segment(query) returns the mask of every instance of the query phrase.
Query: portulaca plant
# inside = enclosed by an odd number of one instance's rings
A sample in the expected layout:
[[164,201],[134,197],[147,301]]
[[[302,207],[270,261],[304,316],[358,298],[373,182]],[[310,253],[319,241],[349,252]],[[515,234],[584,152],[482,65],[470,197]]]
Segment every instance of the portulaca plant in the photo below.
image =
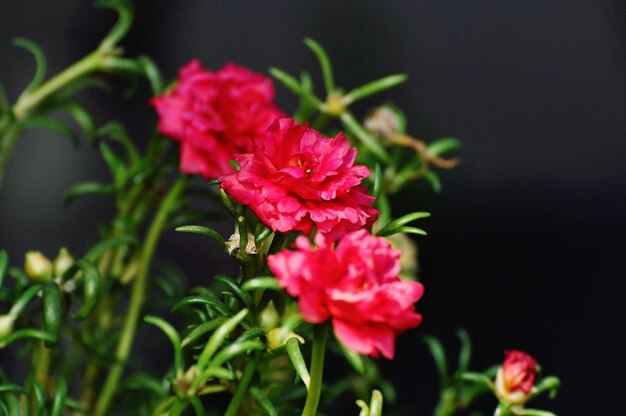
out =
[[[205,69],[195,58],[181,68],[177,79],[165,85],[156,64],[146,57],[124,57],[120,43],[132,24],[132,4],[119,0],[97,2],[116,11],[119,20],[93,53],[46,80],[43,53],[33,42],[19,38],[14,43],[31,51],[38,65],[34,80],[14,102],[0,94],[0,177],[11,170],[8,162],[23,129],[42,125],[75,137],[74,128],[50,116],[53,110],[64,109],[100,151],[112,174],[110,183],[80,182],[67,191],[65,202],[95,194],[114,200],[115,218],[101,219],[101,240],[83,252],[72,253],[61,247],[53,260],[36,250],[15,256],[0,250],[0,346],[3,356],[24,362],[25,372],[0,372],[0,413],[8,415],[301,415],[332,414],[338,401],[353,401],[355,415],[383,415],[384,392],[393,395],[392,383],[379,377],[377,361],[394,359],[396,337],[419,327],[423,317],[417,310],[425,289],[415,275],[414,241],[406,236],[427,234],[413,223],[430,215],[419,211],[395,218],[389,197],[413,181],[426,180],[439,192],[438,169],[452,169],[459,161],[445,156],[459,147],[459,141],[448,138],[426,143],[411,136],[401,110],[390,104],[381,104],[365,115],[354,115],[350,105],[366,98],[376,105],[376,94],[406,82],[404,74],[392,75],[349,90],[335,86],[331,62],[323,47],[310,38],[304,41],[319,60],[325,92],[318,96],[307,71],[299,79],[273,67],[270,72],[280,88],[286,87],[300,99],[297,110],[282,108],[274,101],[274,79],[231,62],[216,70]],[[549,416],[551,412],[527,408],[527,401],[545,391],[555,394],[560,383],[556,377],[539,378],[537,361],[523,351],[507,351],[504,363],[481,372],[469,370],[470,337],[460,330],[461,350],[458,369],[450,374],[444,349],[437,339],[424,335],[439,370],[441,393],[435,416],[454,415],[470,407],[478,396],[492,394],[496,415]],[[141,149],[119,122],[96,126],[88,110],[75,101],[76,91],[93,86],[92,75],[107,73],[148,81],[152,89],[156,126],[149,145]],[[170,229],[203,235],[216,241],[215,250],[238,264],[240,273],[231,276],[212,274],[212,282],[181,292],[181,275],[172,272],[159,279],[153,267],[155,250],[164,231]],[[170,357],[142,357],[166,366],[164,374],[135,371],[132,365],[138,326],[155,325],[162,335],[150,342],[169,342]],[[232,234],[223,235],[206,224],[216,212],[193,208],[199,193],[212,199],[220,214],[232,223]],[[328,352],[349,363],[354,372],[333,383],[323,377]],[[191,177],[201,178],[202,189],[190,187]]]

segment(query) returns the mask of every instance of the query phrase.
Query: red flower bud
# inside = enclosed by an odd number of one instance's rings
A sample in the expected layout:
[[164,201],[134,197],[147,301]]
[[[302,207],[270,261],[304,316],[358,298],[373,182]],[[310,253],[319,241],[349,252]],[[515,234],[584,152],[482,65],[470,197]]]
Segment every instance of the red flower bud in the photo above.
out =
[[495,384],[496,388],[496,394],[500,401],[513,404],[522,404],[527,401],[535,382],[537,362],[528,354],[522,351],[514,350],[505,351],[506,358],[501,368],[497,372]]

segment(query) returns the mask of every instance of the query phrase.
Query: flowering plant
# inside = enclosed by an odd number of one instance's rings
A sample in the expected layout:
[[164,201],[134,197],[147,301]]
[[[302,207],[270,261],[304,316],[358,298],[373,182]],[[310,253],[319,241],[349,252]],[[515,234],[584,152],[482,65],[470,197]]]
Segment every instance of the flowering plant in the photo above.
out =
[[[310,39],[304,41],[320,62],[326,98],[316,96],[309,74],[298,79],[274,67],[269,73],[299,98],[299,107],[291,116],[275,102],[272,78],[231,63],[214,72],[203,68],[197,59],[186,64],[171,87],[165,88],[156,65],[146,56],[125,57],[119,45],[132,23],[132,7],[122,0],[98,2],[116,11],[119,19],[95,51],[45,82],[44,54],[34,43],[21,38],[15,42],[32,52],[39,66],[34,80],[13,103],[0,99],[0,180],[22,131],[35,124],[76,136],[72,129],[54,118],[53,110],[64,109],[99,149],[112,175],[111,183],[81,182],[67,191],[66,202],[95,193],[114,199],[116,216],[101,225],[101,240],[80,253],[61,248],[53,261],[37,250],[26,253],[23,268],[5,251],[0,251],[0,349],[21,358],[29,357],[27,374],[0,371],[0,409],[7,414],[139,414],[312,415],[336,411],[339,399],[353,394],[360,415],[382,415],[383,392],[393,412],[393,386],[377,372],[377,359],[393,359],[397,337],[423,322],[416,304],[425,292],[412,267],[402,266],[416,244],[406,236],[427,234],[411,224],[430,215],[419,211],[394,218],[390,197],[412,182],[424,179],[437,191],[441,186],[435,168],[450,169],[459,161],[443,157],[460,146],[456,139],[443,139],[427,144],[409,135],[401,110],[387,103],[374,109],[361,121],[349,106],[405,82],[405,75],[391,75],[345,92],[335,86],[331,62],[321,45]],[[539,377],[536,361],[523,351],[509,351],[503,364],[480,373],[469,370],[470,344],[466,332],[459,331],[462,346],[457,372],[449,374],[444,348],[436,338],[424,336],[439,369],[441,394],[435,415],[453,415],[473,405],[476,397],[491,393],[497,400],[496,415],[552,415],[547,411],[526,408],[527,401],[547,390],[554,396],[560,383],[556,377]],[[99,128],[87,110],[76,102],[76,90],[92,86],[90,75],[106,73],[149,81],[158,118],[156,130],[145,149],[138,145],[119,122],[110,122]],[[209,271],[210,279],[187,291],[181,288],[184,279],[169,268],[161,279],[155,271],[155,251],[163,232],[169,228],[214,239],[224,257],[232,256],[239,269],[232,277]],[[161,372],[137,370],[133,356],[138,328],[144,324],[160,329],[152,338],[169,341],[173,352]],[[347,361],[355,375],[328,380],[323,370],[328,359]],[[216,215],[227,217],[234,230],[228,239],[211,224]],[[212,199],[212,208],[195,209],[198,194]],[[199,183],[200,191],[191,187],[192,179]]]

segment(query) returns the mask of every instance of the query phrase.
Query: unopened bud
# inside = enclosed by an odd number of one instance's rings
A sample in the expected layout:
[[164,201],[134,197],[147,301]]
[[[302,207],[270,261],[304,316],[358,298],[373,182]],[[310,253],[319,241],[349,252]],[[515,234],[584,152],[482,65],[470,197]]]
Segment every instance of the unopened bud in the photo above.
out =
[[0,341],[12,333],[13,329],[13,324],[15,317],[12,315],[0,315]]
[[267,345],[270,350],[276,349],[282,347],[290,338],[295,338],[302,344],[306,343],[304,339],[296,333],[285,328],[274,328],[266,334],[267,341]]
[[27,276],[32,280],[38,282],[45,282],[50,280],[52,276],[52,265],[49,259],[40,252],[38,251],[28,251],[25,256],[25,262],[24,269]]
[[502,365],[498,370],[495,381],[495,391],[498,398],[501,402],[516,405],[522,405],[528,400],[535,382],[537,362],[529,355],[522,351],[513,350],[505,352],[506,358]]
[[418,247],[407,234],[399,233],[386,237],[390,242],[394,248],[398,249],[401,253],[400,260],[401,271],[400,274],[400,278],[404,280],[416,280],[416,277],[418,269]]
[[273,300],[270,300],[265,308],[260,312],[258,320],[259,320],[259,326],[266,332],[267,332],[277,327],[280,321],[280,318],[275,306]]
[[54,276],[58,277],[63,275],[74,263],[74,259],[66,248],[62,247],[59,252],[52,265],[53,271]]

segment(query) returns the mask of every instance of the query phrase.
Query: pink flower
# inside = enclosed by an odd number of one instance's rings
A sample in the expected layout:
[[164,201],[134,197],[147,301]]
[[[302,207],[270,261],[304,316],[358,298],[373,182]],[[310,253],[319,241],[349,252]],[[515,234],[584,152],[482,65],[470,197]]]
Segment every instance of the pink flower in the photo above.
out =
[[522,351],[514,350],[505,351],[506,358],[501,367],[497,372],[495,384],[496,390],[496,394],[501,401],[513,404],[522,404],[527,401],[535,382],[537,362],[528,354]]
[[358,185],[369,175],[368,167],[354,164],[357,151],[351,147],[344,135],[340,133],[334,138],[324,138],[315,130],[297,124],[291,119],[285,118],[276,121],[270,126],[253,153],[243,154],[236,158],[241,168],[238,172],[221,177],[222,188],[236,200],[250,208],[264,224],[273,230],[281,232],[300,231],[309,234],[314,224],[320,232],[338,238],[349,231],[371,226],[380,212],[371,206],[374,198],[366,194],[367,188]]
[[388,241],[381,237],[372,236],[365,230],[358,230],[345,235],[333,250],[331,239],[316,237],[317,248],[313,248],[305,236],[298,237],[295,244],[296,251],[285,250],[268,258],[269,267],[276,276],[280,285],[292,296],[298,297],[299,309],[305,321],[319,324],[330,318],[337,338],[348,348],[354,352],[377,357],[379,353],[390,360],[394,355],[394,339],[401,333],[420,324],[423,318],[414,311],[414,303],[423,295],[423,286],[417,282],[402,281],[398,277],[400,252],[393,249]]
[[252,136],[264,133],[268,126],[277,118],[285,116],[274,103],[274,91],[271,79],[240,66],[229,63],[217,72],[211,72],[202,68],[198,60],[192,60],[180,70],[177,84],[169,93],[153,98],[152,102],[159,115],[158,129],[162,134],[181,142],[180,170],[185,173],[198,174],[210,179],[232,172],[233,168],[227,163],[238,154],[252,150]]

